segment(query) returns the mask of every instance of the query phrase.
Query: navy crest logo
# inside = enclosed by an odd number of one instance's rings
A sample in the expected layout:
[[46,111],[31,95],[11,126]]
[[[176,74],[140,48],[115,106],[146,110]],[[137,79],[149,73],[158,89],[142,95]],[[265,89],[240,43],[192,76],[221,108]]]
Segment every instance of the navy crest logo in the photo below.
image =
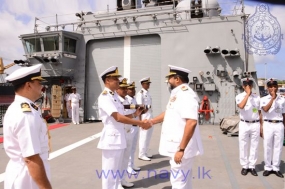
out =
[[256,7],[256,12],[250,17],[249,18],[246,25],[246,31],[248,32],[246,41],[247,45],[247,49],[248,53],[253,54],[263,55],[272,54],[277,54],[279,51],[281,47],[281,28],[279,23],[276,18],[270,13],[268,5],[264,4],[261,4]]

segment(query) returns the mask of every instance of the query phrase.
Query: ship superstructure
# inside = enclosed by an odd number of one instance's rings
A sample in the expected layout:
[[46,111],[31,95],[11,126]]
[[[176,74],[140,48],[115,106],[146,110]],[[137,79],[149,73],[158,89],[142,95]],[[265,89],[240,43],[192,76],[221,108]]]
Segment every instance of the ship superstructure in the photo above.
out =
[[[107,68],[114,65],[119,67],[120,73],[131,81],[136,81],[137,90],[140,90],[139,80],[144,77],[149,76],[152,81],[150,88],[153,100],[153,110],[155,116],[164,110],[169,97],[165,82],[165,75],[168,71],[168,64],[184,67],[192,71],[190,75],[190,85],[197,93],[202,102],[206,98],[209,106],[200,108],[202,118],[210,123],[217,123],[225,117],[235,115],[238,111],[235,102],[235,97],[242,89],[240,79],[247,76],[252,77],[257,81],[255,68],[252,56],[246,53],[245,42],[246,36],[245,23],[248,16],[244,13],[233,15],[221,15],[221,8],[216,0],[157,1],[144,1],[144,4],[133,1],[114,1],[101,2],[97,6],[99,11],[94,13],[88,12],[80,12],[75,15],[80,19],[75,22],[69,22],[46,26],[46,32],[39,32],[37,28],[37,17],[35,21],[35,33],[20,35],[29,65],[43,63],[42,75],[50,82],[46,85],[62,85],[64,94],[68,86],[75,85],[83,100],[84,120],[99,120],[98,113],[97,99],[103,88],[103,84],[99,74]],[[61,29],[68,26],[75,28],[74,31],[65,31]],[[258,87],[256,83],[254,91],[258,93]]]

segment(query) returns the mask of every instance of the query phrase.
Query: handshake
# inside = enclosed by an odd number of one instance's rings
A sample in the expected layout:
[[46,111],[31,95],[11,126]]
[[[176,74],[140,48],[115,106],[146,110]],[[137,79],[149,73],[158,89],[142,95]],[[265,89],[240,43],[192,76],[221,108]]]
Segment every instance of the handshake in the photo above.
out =
[[146,120],[142,120],[141,122],[142,123],[138,125],[143,129],[147,130],[152,127],[153,123],[154,124],[150,118],[150,120],[144,119]]

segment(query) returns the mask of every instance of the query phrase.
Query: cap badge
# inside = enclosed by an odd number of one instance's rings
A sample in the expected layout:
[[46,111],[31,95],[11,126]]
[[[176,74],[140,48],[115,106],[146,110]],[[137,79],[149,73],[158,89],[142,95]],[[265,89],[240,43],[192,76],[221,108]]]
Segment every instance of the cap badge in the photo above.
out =
[[31,112],[31,109],[28,103],[21,103],[21,110],[24,112]]

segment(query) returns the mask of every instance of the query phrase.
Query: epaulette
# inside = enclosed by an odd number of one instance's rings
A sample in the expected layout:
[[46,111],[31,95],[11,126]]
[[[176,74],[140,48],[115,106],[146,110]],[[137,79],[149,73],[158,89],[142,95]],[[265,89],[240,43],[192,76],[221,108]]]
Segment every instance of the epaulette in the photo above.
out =
[[112,95],[114,95],[114,92],[110,91],[108,92]]
[[183,91],[187,91],[189,89],[185,86],[182,86],[181,89]]
[[108,94],[107,93],[107,91],[105,90],[101,93],[104,95]]
[[28,103],[24,102],[25,103],[21,103],[21,110],[24,112],[31,112],[31,109]]
[[31,103],[29,104],[36,110],[38,110],[38,108],[35,104]]

